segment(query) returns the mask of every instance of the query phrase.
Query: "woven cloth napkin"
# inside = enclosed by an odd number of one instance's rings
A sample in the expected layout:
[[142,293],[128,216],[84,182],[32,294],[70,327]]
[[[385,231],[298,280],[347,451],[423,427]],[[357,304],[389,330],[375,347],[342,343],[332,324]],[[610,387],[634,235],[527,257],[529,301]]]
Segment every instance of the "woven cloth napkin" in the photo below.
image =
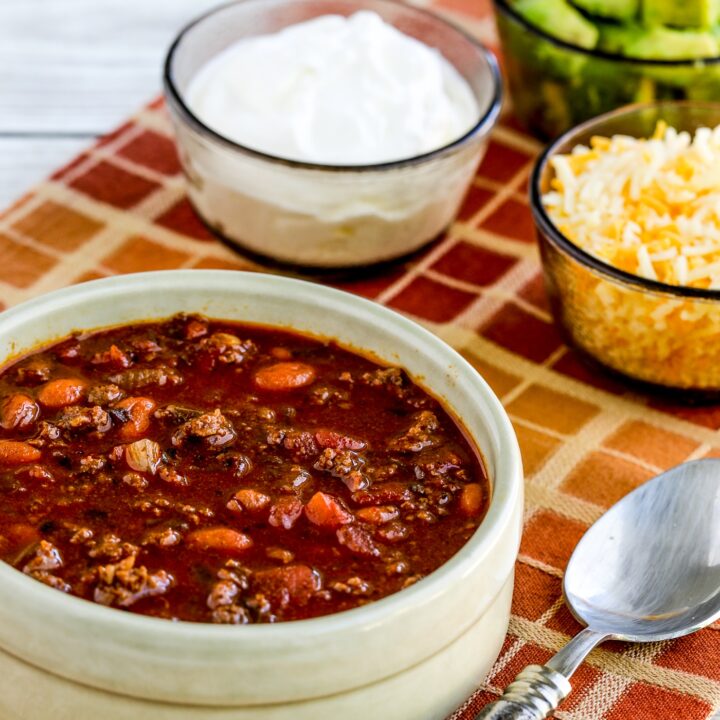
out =
[[[453,720],[470,720],[479,707],[493,698],[527,664],[544,662],[580,629],[561,602],[561,575],[572,550],[586,528],[619,498],[655,474],[684,460],[720,455],[720,406],[697,408],[674,406],[636,393],[585,368],[554,328],[543,288],[538,253],[526,195],[529,171],[540,146],[506,118],[494,132],[490,146],[458,219],[444,237],[411,262],[366,279],[334,284],[411,316],[455,347],[481,372],[507,408],[520,441],[526,474],[526,515],[509,632],[501,654],[482,689],[453,716]],[[157,100],[0,214],[0,301],[5,307],[58,287],[119,273],[177,268],[263,269],[218,242],[198,220],[186,199],[172,133],[162,101]],[[632,646],[608,643],[592,653],[573,679],[573,692],[554,716],[566,720],[707,720],[720,705],[720,626],[716,626],[677,641]],[[495,38],[490,6],[480,0],[434,0],[435,5],[493,46]]]

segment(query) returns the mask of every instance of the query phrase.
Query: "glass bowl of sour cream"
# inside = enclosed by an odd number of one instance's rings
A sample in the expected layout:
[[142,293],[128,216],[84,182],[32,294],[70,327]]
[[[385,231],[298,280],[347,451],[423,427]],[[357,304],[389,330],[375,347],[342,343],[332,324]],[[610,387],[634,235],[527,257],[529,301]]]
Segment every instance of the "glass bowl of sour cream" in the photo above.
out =
[[175,129],[191,202],[209,228],[247,252],[292,265],[320,268],[361,267],[405,256],[433,240],[453,221],[485,150],[488,135],[499,115],[502,90],[497,64],[491,53],[462,31],[429,12],[389,0],[242,0],[212,10],[183,29],[167,53],[164,78],[166,100]]

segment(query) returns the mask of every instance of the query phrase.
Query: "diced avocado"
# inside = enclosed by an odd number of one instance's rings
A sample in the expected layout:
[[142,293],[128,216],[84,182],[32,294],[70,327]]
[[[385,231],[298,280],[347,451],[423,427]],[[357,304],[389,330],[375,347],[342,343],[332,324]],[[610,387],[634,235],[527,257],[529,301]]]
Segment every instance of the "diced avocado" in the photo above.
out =
[[720,33],[698,31],[680,30],[664,27],[646,28],[636,24],[621,25],[606,23],[598,23],[600,34],[597,48],[606,52],[644,59],[675,60],[703,58],[717,56],[720,52]]
[[622,48],[622,52],[628,57],[644,59],[673,60],[681,60],[713,57],[718,55],[720,51],[717,38],[710,32],[679,30],[663,27],[653,27],[634,33],[628,33],[628,37]]
[[[505,52],[506,64],[516,114],[533,131],[544,138],[554,137],[575,124],[628,103],[684,99],[713,100],[720,98],[720,62],[703,62],[699,56],[720,57],[720,21],[705,32],[697,28],[684,31],[667,27],[644,27],[642,16],[622,22],[597,16],[591,18],[599,33],[597,48],[619,56],[635,56],[640,62],[622,62],[599,53],[579,52],[552,41],[552,37],[563,37],[559,13],[552,9],[546,10],[527,0],[510,0],[513,8],[525,5],[529,23],[533,21],[528,8],[534,8],[542,19],[547,39],[529,31],[512,13],[498,13],[497,21]],[[687,60],[683,63],[649,63],[642,60]],[[591,14],[575,9],[587,21]],[[540,5],[551,6],[549,0],[540,0]],[[671,0],[678,5],[687,0]]]
[[642,10],[643,20],[646,25],[666,25],[681,28],[709,28],[720,21],[720,0],[642,0]]
[[541,84],[540,91],[545,102],[546,114],[545,112],[544,123],[549,127],[558,129],[554,134],[559,135],[563,130],[572,124],[572,114],[568,102],[566,89],[557,83],[550,81],[545,81]]
[[640,0],[571,0],[576,7],[589,14],[595,16],[622,21],[627,21],[635,19],[639,13],[640,5]]
[[599,23],[598,26],[600,34],[597,47],[605,52],[622,55],[626,54],[625,48],[635,42],[646,33],[646,29],[637,24],[630,24],[622,25],[610,23]]
[[596,27],[590,22],[577,10],[565,0],[519,0],[512,7],[531,24],[544,31],[556,38],[580,47],[591,49],[596,46],[599,33]]

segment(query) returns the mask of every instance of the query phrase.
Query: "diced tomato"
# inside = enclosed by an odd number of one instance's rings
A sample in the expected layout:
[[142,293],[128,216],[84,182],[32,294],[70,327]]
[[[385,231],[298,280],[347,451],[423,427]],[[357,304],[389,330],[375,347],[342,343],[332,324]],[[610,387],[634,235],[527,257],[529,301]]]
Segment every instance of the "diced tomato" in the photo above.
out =
[[252,539],[244,533],[225,527],[198,528],[187,535],[186,540],[188,547],[195,549],[215,551],[223,553],[232,554],[241,553],[253,546]]
[[302,514],[303,510],[303,505],[301,501],[294,496],[287,496],[279,498],[271,508],[268,522],[274,527],[281,527],[287,530],[291,529]]
[[40,388],[38,393],[37,398],[41,405],[51,409],[58,409],[72,405],[82,400],[86,393],[88,383],[84,380],[77,378],[62,378],[47,382]]
[[30,426],[38,418],[39,410],[37,403],[30,396],[20,393],[15,393],[7,398],[3,403],[0,412],[0,426],[6,430],[17,429],[23,429]]
[[324,528],[334,529],[353,521],[353,516],[351,512],[344,507],[340,500],[326,493],[320,492],[316,492],[305,506],[305,512],[306,516],[311,523]]
[[371,536],[366,528],[353,524],[339,528],[336,533],[339,543],[344,546],[353,553],[365,557],[373,557],[378,556],[380,551],[375,545]]
[[267,596],[273,604],[284,606],[291,604],[304,605],[321,586],[320,577],[306,565],[288,565],[288,566],[259,571],[254,576],[255,589]]
[[280,362],[259,369],[254,376],[254,381],[257,387],[263,390],[278,391],[285,391],[307,386],[315,380],[316,372],[312,366],[298,362]]
[[94,356],[91,361],[94,364],[107,366],[109,368],[118,370],[128,368],[132,363],[131,358],[117,346],[113,344],[109,349]]
[[27,443],[22,441],[0,440],[0,466],[16,466],[36,462],[43,456],[40,450]]

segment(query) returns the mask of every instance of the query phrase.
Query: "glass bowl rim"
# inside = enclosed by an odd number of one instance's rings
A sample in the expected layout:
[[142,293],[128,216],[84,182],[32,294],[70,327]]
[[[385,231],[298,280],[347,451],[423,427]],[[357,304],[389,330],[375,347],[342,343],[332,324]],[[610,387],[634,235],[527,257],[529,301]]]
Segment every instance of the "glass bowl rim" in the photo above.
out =
[[[469,130],[451,142],[433,150],[414,156],[378,163],[350,165],[317,163],[291,159],[254,149],[232,140],[217,132],[203,122],[191,111],[172,77],[172,64],[181,42],[198,25],[208,18],[236,5],[247,3],[261,4],[263,0],[230,0],[196,17],[181,28],[170,45],[163,64],[163,84],[166,97],[179,113],[183,121],[191,126],[198,133],[230,149],[272,163],[300,169],[330,172],[358,173],[396,169],[421,164],[452,153],[477,136],[486,135],[496,123],[501,109],[503,94],[503,83],[498,63],[493,53],[483,44],[453,22],[423,8],[407,5],[399,0],[374,0],[380,3],[392,6],[398,6],[426,17],[434,23],[443,25],[457,34],[476,49],[486,62],[492,85],[492,92],[486,108],[481,110],[479,118]],[[285,3],[294,4],[304,0],[284,0]]]
[[651,103],[639,103],[627,105],[595,117],[571,128],[549,144],[537,159],[533,168],[530,180],[530,206],[538,230],[559,249],[582,265],[622,285],[631,285],[643,290],[660,294],[686,298],[720,301],[720,290],[708,289],[676,285],[648,279],[617,268],[592,255],[574,243],[559,230],[549,216],[542,202],[542,194],[540,186],[541,177],[551,158],[556,154],[557,148],[576,137],[609,120],[667,106],[679,108],[715,109],[720,115],[720,103],[692,101],[664,101]]
[[494,5],[503,13],[522,25],[525,30],[539,37],[560,48],[573,51],[581,54],[614,62],[620,62],[632,65],[646,65],[658,67],[695,67],[699,69],[706,65],[720,64],[720,55],[703,58],[671,59],[646,59],[627,56],[595,49],[584,48],[553,36],[529,22],[513,8],[509,0],[493,0]]

